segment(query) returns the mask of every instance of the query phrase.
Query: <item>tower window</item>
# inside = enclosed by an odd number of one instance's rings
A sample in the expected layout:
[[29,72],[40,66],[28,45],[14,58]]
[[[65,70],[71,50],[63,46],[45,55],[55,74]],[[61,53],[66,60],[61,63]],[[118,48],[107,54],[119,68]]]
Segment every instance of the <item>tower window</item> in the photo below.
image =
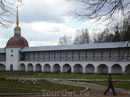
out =
[[13,50],[11,50],[11,53],[13,53]]
[[13,64],[11,64],[10,67],[10,71],[13,71]]
[[10,56],[13,57],[13,55]]

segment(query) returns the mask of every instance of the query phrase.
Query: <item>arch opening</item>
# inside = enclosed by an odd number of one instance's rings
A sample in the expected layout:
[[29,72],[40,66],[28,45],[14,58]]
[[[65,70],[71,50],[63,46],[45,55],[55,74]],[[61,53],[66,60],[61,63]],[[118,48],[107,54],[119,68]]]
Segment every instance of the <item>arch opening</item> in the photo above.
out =
[[114,74],[122,74],[122,67],[118,64],[114,64],[111,68],[111,73]]
[[42,72],[42,66],[39,64],[38,63],[35,67],[35,71],[38,72]]
[[97,68],[97,73],[100,74],[108,74],[108,67],[104,64],[100,64]]
[[5,65],[1,64],[0,65],[0,71],[5,71],[5,67],[6,69]]
[[45,64],[43,68],[44,68],[43,71],[44,72],[51,72],[51,66],[49,64]]
[[59,65],[59,64],[55,64],[53,67],[53,72],[58,73],[62,72],[61,71],[61,69]]
[[25,71],[26,69],[26,68],[25,64],[21,63],[23,64],[20,64],[19,69],[21,71]]
[[30,64],[28,64],[27,69],[27,71],[33,71],[33,66],[30,62]]
[[130,64],[125,67],[125,72],[123,73],[127,74],[130,74]]
[[75,66],[74,64],[73,71],[74,69],[73,73],[83,73],[83,68],[80,64],[76,64]]
[[63,67],[63,73],[71,73],[71,66],[68,64],[64,64]]
[[85,68],[85,73],[91,74],[95,73],[95,69],[93,65],[92,64],[88,64]]

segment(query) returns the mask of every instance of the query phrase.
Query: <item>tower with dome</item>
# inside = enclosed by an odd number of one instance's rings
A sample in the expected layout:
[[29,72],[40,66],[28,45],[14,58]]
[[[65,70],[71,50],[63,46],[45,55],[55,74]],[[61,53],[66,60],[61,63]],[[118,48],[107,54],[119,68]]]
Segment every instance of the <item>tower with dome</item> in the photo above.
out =
[[21,28],[19,26],[19,21],[18,12],[18,8],[17,6],[16,19],[16,27],[14,29],[14,36],[9,39],[6,45],[6,70],[18,70],[19,56],[19,50],[23,47],[29,47],[28,42],[25,38],[21,36]]

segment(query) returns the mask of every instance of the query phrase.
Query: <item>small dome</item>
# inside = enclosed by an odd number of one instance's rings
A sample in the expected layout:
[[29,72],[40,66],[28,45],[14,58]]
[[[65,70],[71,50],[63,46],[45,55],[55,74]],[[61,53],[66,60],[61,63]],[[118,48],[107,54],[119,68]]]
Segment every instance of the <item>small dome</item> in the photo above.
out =
[[17,26],[13,29],[22,29],[18,26]]
[[27,40],[23,37],[19,36],[14,36],[12,37],[8,40],[8,41],[6,45],[6,47],[29,47]]

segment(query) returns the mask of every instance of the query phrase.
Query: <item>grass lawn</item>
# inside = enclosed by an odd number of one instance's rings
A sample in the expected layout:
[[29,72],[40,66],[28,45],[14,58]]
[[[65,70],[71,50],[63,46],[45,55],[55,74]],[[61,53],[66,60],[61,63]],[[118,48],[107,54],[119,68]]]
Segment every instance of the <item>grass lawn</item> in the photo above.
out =
[[84,87],[80,87],[76,86],[66,85],[56,84],[45,81],[39,81],[39,83],[37,84],[24,84],[15,82],[11,82],[5,81],[0,80],[0,93],[42,93],[42,90],[51,91],[61,91],[65,90],[71,92],[75,91],[77,92],[81,91],[85,89]]
[[[125,89],[130,90],[130,82],[115,82],[117,83],[113,83],[114,87],[121,88]],[[102,85],[107,86],[108,84],[108,82],[88,82],[90,83]]]
[[[17,78],[21,77],[26,78],[52,78],[69,79],[107,79],[108,77],[108,75],[104,75],[88,74],[60,74],[56,73],[58,74],[42,73],[40,76],[38,73],[30,72],[0,72],[0,77],[12,77]],[[56,84],[58,86],[52,86],[55,85],[51,83],[50,82],[48,86],[45,86],[45,84],[43,84],[47,82],[40,83],[39,85],[32,85],[34,84],[29,85],[17,83],[0,82],[1,86],[0,84],[0,93],[2,89],[2,92],[6,91],[5,92],[13,91],[12,92],[18,91],[17,92],[21,91],[30,93],[29,92],[33,93],[31,92],[38,93],[42,91],[40,90],[45,88],[47,90],[57,90],[55,89],[61,90],[65,88],[69,90],[73,90],[72,86],[69,87],[68,85],[66,88],[66,85],[58,85]],[[130,82],[118,82],[113,84],[115,85],[113,86],[120,88],[129,89],[130,91]],[[113,74],[112,79],[117,80],[130,80],[130,75],[114,75]],[[102,85],[106,85],[109,83],[105,82],[90,82],[93,83]],[[59,86],[63,86],[64,87],[59,87]],[[83,90],[83,88],[80,89]],[[5,85],[7,86],[2,86]],[[78,89],[77,91],[79,91]],[[14,85],[11,85],[12,84]]]
[[[0,77],[12,77],[19,78],[17,77],[30,78],[54,78],[69,79],[107,79],[108,75],[102,75],[88,74],[64,74],[56,73],[58,74],[46,73],[42,73],[40,76],[39,73],[29,72],[0,72]],[[128,80],[129,79],[130,81],[130,75],[113,75],[112,78],[116,80]]]

